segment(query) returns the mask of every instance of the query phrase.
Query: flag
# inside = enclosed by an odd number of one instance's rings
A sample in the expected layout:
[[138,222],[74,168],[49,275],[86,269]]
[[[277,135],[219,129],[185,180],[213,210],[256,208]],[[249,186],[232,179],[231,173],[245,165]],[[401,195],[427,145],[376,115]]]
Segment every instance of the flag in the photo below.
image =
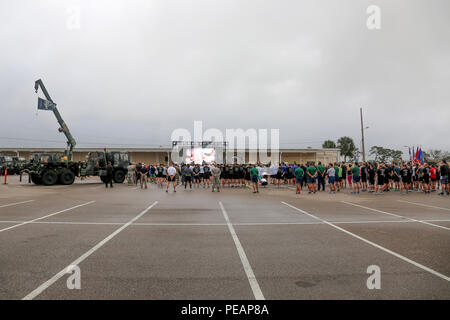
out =
[[54,110],[56,106],[56,104],[54,102],[40,98],[38,96],[38,110]]
[[415,163],[419,162],[419,149],[417,146],[416,152],[414,157],[414,161]]
[[423,166],[424,163],[424,155],[420,147],[420,150],[418,152],[418,159]]

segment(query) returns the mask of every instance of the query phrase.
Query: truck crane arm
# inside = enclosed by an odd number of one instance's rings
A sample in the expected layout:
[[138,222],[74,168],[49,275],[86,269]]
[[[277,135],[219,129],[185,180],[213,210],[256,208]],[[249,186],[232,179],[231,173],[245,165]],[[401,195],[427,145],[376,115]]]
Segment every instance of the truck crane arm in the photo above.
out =
[[53,112],[60,126],[58,129],[59,132],[63,132],[65,135],[67,139],[67,145],[69,160],[73,159],[72,158],[72,151],[76,144],[76,142],[72,135],[71,135],[70,131],[68,127],[65,123],[56,107],[56,105],[51,98],[43,83],[41,79],[35,81],[35,85],[34,87],[37,94],[39,87],[40,87],[43,93],[47,100],[51,102],[54,105],[51,109]]

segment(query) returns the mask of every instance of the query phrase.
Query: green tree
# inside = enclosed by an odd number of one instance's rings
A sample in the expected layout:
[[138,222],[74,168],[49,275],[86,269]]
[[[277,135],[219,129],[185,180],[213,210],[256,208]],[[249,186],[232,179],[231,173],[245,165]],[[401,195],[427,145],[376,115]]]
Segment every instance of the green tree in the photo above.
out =
[[335,148],[337,147],[335,142],[331,140],[328,140],[324,141],[324,142],[322,146],[322,148]]
[[352,138],[345,136],[340,138],[337,142],[337,146],[341,151],[341,153],[344,157],[344,161],[347,161],[347,157],[352,158],[355,156],[355,151],[356,153],[357,149],[354,142]]
[[375,156],[375,161],[384,163],[392,161],[396,161],[397,162],[401,159],[402,155],[402,151],[386,148],[379,146],[372,146],[370,150],[369,154]]

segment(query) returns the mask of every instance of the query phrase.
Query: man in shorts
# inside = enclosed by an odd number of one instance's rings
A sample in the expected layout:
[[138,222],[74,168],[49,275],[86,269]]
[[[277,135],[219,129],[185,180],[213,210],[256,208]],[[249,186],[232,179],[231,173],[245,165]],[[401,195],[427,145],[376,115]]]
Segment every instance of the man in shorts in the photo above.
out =
[[167,168],[167,184],[166,191],[168,194],[169,187],[172,182],[172,184],[174,193],[175,191],[176,193],[176,177],[177,171],[173,165],[172,165]]
[[332,163],[330,163],[327,170],[327,174],[330,191],[329,192],[330,194],[334,194],[336,193],[335,190],[336,190],[335,186],[335,182],[336,172],[334,167]]
[[360,169],[357,162],[356,162],[354,166],[351,169],[353,186],[354,190],[350,193],[356,194],[360,194]]
[[325,191],[325,178],[326,170],[324,166],[323,166],[321,162],[319,162],[317,167],[318,175],[317,174],[318,182],[318,191],[320,191],[322,185],[322,190]]
[[198,164],[196,164],[192,170],[193,172],[193,180],[194,188],[197,184],[197,188],[199,188],[201,178],[200,173],[200,168]]
[[450,195],[449,175],[449,167],[445,159],[441,161],[440,172],[441,191],[440,195],[444,195],[444,193],[445,191],[447,195]]
[[191,190],[192,188],[192,179],[193,171],[189,164],[188,163],[185,169],[185,184],[184,182],[185,190],[187,187],[188,182]]
[[258,182],[258,178],[259,172],[255,165],[252,165],[252,167],[250,171],[252,185],[253,189],[253,193],[259,193]]
[[314,163],[311,163],[306,172],[307,172],[307,179],[309,192],[307,193],[310,194],[314,191],[314,195],[317,191],[317,186],[316,181],[318,173],[317,174],[317,169],[314,165]]
[[296,168],[294,174],[295,174],[296,184],[296,194],[301,194],[301,188],[304,176],[304,171],[300,166]]
[[[203,168],[203,187],[205,188],[207,184],[208,189],[210,186],[211,172],[212,166],[208,165],[204,165]],[[219,174],[220,176],[220,173]]]

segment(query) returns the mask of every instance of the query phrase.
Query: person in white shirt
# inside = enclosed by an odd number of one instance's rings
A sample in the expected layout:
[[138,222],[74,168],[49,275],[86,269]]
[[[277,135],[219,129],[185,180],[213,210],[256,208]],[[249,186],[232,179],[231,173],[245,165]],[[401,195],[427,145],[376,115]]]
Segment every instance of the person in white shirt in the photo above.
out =
[[172,183],[174,192],[176,192],[176,175],[177,171],[176,170],[173,166],[174,165],[170,165],[168,169],[167,167],[167,183],[166,192],[168,192],[169,186],[172,181]]

